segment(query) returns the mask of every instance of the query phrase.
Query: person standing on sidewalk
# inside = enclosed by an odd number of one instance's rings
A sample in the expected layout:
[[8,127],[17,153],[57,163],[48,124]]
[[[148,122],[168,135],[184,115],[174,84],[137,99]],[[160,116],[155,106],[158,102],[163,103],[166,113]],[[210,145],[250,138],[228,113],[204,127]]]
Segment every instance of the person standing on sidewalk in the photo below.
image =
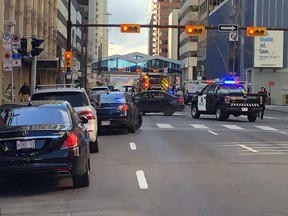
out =
[[29,100],[30,93],[30,89],[26,82],[21,86],[19,93],[21,103],[22,102],[28,102]]
[[266,101],[266,99],[268,95],[267,91],[265,87],[261,87],[261,91],[258,92],[258,94],[262,96],[262,110],[260,114],[261,119],[263,120],[265,108],[267,107],[265,107]]

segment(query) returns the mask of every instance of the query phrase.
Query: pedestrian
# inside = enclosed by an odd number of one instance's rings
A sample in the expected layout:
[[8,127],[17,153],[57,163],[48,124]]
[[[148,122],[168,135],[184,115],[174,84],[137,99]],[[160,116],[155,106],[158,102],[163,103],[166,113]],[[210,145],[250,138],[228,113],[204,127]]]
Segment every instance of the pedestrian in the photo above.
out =
[[28,102],[29,100],[30,93],[30,89],[26,82],[24,82],[24,83],[21,87],[19,93],[21,103],[22,102]]
[[262,96],[262,109],[260,113],[260,116],[262,120],[263,120],[265,108],[267,107],[265,107],[266,101],[266,99],[268,95],[267,91],[265,87],[261,87],[261,91],[258,92],[258,94]]
[[8,84],[8,86],[5,91],[4,103],[11,103],[12,101],[12,85],[10,84]]

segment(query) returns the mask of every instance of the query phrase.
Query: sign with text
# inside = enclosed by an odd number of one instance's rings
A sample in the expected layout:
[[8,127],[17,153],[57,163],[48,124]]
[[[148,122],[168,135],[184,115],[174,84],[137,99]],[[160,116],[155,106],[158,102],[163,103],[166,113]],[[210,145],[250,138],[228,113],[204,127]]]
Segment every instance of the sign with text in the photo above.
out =
[[274,86],[274,81],[266,81],[266,85],[269,86]]
[[267,31],[267,33],[266,37],[255,37],[254,46],[254,67],[275,68],[282,68],[283,66],[283,58],[284,36],[284,32],[282,31]]

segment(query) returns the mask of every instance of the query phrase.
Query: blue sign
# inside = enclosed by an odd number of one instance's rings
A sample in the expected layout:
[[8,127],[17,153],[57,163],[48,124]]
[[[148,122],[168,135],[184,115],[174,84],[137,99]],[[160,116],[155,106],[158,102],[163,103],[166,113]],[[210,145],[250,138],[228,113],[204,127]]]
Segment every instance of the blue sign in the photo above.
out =
[[12,53],[12,60],[17,60],[21,59],[22,55],[19,53]]

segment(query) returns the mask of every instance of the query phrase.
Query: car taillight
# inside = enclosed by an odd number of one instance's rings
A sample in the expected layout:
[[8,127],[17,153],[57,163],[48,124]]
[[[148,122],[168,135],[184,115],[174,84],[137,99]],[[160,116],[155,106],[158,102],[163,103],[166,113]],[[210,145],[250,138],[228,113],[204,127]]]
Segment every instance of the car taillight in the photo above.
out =
[[225,103],[228,104],[230,103],[230,96],[225,96]]
[[183,104],[184,102],[182,98],[178,98],[178,103]]
[[123,111],[127,111],[128,109],[128,105],[126,104],[122,105],[119,105],[118,110]]
[[61,148],[62,149],[77,147],[78,143],[78,139],[77,134],[72,132],[73,133],[70,133],[68,134],[66,139],[63,144]]
[[78,112],[78,116],[81,117],[81,116],[85,116],[89,119],[87,120],[95,119],[95,117],[91,111],[80,111],[82,112]]

